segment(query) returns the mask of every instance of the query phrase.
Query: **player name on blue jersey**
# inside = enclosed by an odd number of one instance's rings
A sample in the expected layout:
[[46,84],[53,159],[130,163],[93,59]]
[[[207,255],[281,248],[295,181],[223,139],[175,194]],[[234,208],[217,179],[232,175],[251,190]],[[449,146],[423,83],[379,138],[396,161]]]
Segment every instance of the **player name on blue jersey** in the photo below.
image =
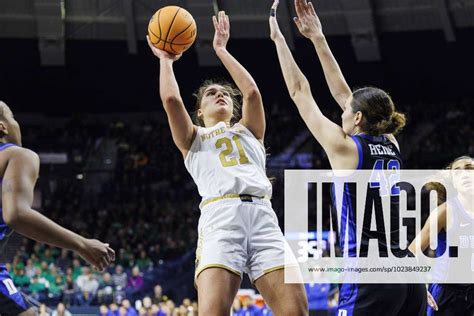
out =
[[368,144],[370,150],[370,154],[373,156],[378,155],[386,155],[395,156],[397,155],[393,149],[391,147],[382,145],[380,144]]

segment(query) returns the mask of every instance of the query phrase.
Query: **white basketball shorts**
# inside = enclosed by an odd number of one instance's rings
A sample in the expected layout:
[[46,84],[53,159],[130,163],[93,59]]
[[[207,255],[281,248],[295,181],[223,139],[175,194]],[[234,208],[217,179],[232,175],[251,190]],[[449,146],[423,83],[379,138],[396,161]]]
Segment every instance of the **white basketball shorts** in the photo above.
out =
[[289,266],[297,266],[297,260],[292,256],[285,261],[285,248],[289,247],[278,225],[278,220],[269,200],[256,198],[252,198],[253,202],[245,202],[237,198],[229,198],[211,203],[202,208],[198,227],[199,235],[196,253],[196,260],[195,281],[204,269],[216,267],[223,268],[236,274],[241,277],[244,272],[248,274],[252,282],[267,273]]

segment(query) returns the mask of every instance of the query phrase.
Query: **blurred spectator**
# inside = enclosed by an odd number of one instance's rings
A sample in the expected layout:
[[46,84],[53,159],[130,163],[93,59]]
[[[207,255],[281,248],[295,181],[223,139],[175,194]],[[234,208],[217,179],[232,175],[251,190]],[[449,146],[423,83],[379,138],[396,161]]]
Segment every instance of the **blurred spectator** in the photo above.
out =
[[35,274],[32,278],[28,288],[31,296],[35,299],[39,301],[43,301],[46,297],[46,294],[47,288],[44,281],[38,277],[38,274]]
[[64,291],[65,286],[65,282],[63,278],[59,275],[56,275],[56,279],[51,282],[48,290],[49,294],[48,295],[52,304],[54,304],[58,303],[62,296]]
[[151,267],[152,265],[152,263],[145,250],[141,250],[140,253],[138,260],[137,258],[136,264],[141,271],[145,270]]
[[35,274],[35,267],[33,263],[33,261],[30,257],[30,259],[28,259],[25,267],[25,274],[30,278],[32,278]]
[[165,301],[167,302],[165,303],[167,307],[170,311],[172,313],[175,309],[176,306],[175,305],[173,301],[171,300],[167,300],[169,301]]
[[159,285],[155,285],[154,290],[154,295],[152,301],[153,304],[159,304],[165,300],[163,296],[162,295],[162,287]]
[[50,316],[50,315],[47,310],[47,306],[45,304],[41,304],[39,307],[38,314],[40,316]]
[[40,259],[42,262],[46,262],[47,265],[54,263],[54,259],[50,248],[47,248],[43,251],[45,252],[40,253]]
[[89,304],[95,297],[99,284],[97,280],[93,276],[89,267],[82,267],[83,273],[77,278],[76,283],[79,290],[77,297],[80,302],[84,301]]
[[147,313],[151,311],[151,309],[152,305],[153,305],[150,297],[146,296],[145,296],[142,301],[142,308],[143,310],[144,308]]
[[127,274],[123,271],[123,267],[121,265],[117,265],[115,269],[115,272],[112,277],[113,283],[117,286],[123,289],[127,286],[127,278],[128,280]]
[[[188,311],[186,307],[182,305],[177,309],[176,313],[174,313],[174,315],[179,316],[188,316]],[[191,314],[192,316],[192,313]]]
[[25,273],[25,269],[19,269],[17,273],[13,275],[13,281],[16,286],[20,288],[26,288],[28,287],[30,283],[30,279]]
[[193,309],[195,312],[196,314],[198,311],[198,304],[195,300],[191,305],[193,308]]
[[65,305],[63,303],[59,303],[57,306],[56,310],[53,311],[52,316],[72,316],[72,314],[67,310]]
[[232,316],[237,316],[241,314],[242,306],[242,305],[239,298],[238,297],[234,298],[234,299],[231,311]]
[[250,315],[252,315],[258,313],[259,309],[254,303],[251,297],[249,296],[244,296],[242,299],[242,306],[240,310],[240,311],[233,315],[243,316]]
[[113,301],[115,290],[115,286],[111,276],[110,273],[106,272],[102,275],[102,279],[100,281],[98,290],[97,295],[99,304],[109,304]]
[[127,297],[128,297],[134,301],[140,297],[141,295],[141,291],[144,283],[143,278],[140,273],[139,267],[135,266],[132,270],[132,274],[128,279],[128,283],[126,289]]
[[[163,304],[161,306],[157,306],[157,307],[159,309],[159,313],[158,311],[157,316],[167,316],[172,315],[172,310],[167,305]],[[152,306],[156,306],[157,305],[154,305]]]
[[61,251],[61,255],[56,261],[56,266],[62,271],[66,271],[69,266],[70,268],[71,262],[71,261],[68,255],[69,255],[69,251],[65,249],[62,249]]
[[137,316],[138,314],[136,310],[131,305],[129,300],[126,299],[122,301],[122,306],[125,310],[126,311],[125,316]]
[[119,314],[119,306],[117,304],[113,303],[111,304],[110,305],[109,311],[108,315],[111,316],[118,316]]
[[76,282],[78,277],[83,273],[82,266],[79,260],[77,258],[73,260],[72,275],[73,280]]
[[48,287],[49,289],[49,284],[53,283],[55,281],[55,277],[57,273],[57,271],[53,264],[52,263],[51,268],[46,261],[42,261],[41,264],[41,277],[45,279],[48,283]]
[[99,315],[102,316],[107,316],[109,315],[109,311],[106,305],[100,305],[99,310]]
[[191,307],[192,302],[191,301],[189,298],[185,298],[183,301],[182,305],[186,307],[186,308]]
[[70,275],[66,275],[65,279],[65,283],[63,289],[63,299],[66,305],[74,305],[76,302],[75,295],[75,291],[76,287],[72,277],[72,269]]
[[[150,311],[152,315],[155,315],[160,316],[160,307],[158,305],[154,304],[153,303]],[[167,315],[163,313],[161,313],[164,315]]]

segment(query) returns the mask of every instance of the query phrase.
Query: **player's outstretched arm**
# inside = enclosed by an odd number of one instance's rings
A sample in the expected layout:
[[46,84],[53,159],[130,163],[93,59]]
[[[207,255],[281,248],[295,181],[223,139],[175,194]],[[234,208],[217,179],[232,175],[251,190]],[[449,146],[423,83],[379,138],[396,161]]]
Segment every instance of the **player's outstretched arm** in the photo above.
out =
[[60,226],[55,223],[31,208],[33,200],[34,188],[38,176],[39,168],[39,157],[33,152],[23,148],[15,147],[9,149],[10,155],[4,176],[2,186],[2,198],[3,218],[5,223],[14,230],[19,233],[36,241],[63,248],[75,251],[84,259],[98,269],[103,270],[111,261],[115,260],[115,253],[108,245],[97,240],[87,239],[68,230]]
[[[433,217],[431,215],[426,221],[424,226],[421,231],[412,242],[409,246],[409,250],[414,254],[418,253],[417,252],[417,243],[420,242],[420,248],[423,252],[429,246],[430,238],[430,223]],[[437,218],[437,223],[438,233],[447,227],[446,216],[447,206],[446,202],[438,207]],[[438,310],[438,306],[436,301],[429,291],[427,291],[427,304],[437,311]]]
[[326,80],[333,97],[342,109],[344,111],[347,100],[352,94],[351,90],[347,83],[339,66],[330,49],[322,30],[322,26],[312,3],[305,0],[295,0],[295,5],[297,16],[293,19],[301,34],[311,40],[315,48],[323,69]]
[[[432,213],[433,215],[430,215],[426,221],[425,224],[420,232],[412,242],[409,246],[409,250],[414,254],[418,253],[417,252],[417,247],[416,245],[419,241],[420,245],[420,248],[423,252],[429,246],[430,238],[430,228],[431,230],[430,222],[437,219],[437,229],[438,229],[437,233],[439,233],[442,229],[446,229],[447,225],[447,218],[446,214],[447,210],[447,204],[446,202],[439,206],[436,213]],[[438,214],[436,218],[434,218],[434,214]]]
[[[276,16],[276,11],[279,0],[275,0],[271,11],[271,15],[269,20],[271,33],[271,38],[275,43],[278,57],[285,82],[291,97],[298,109],[301,116],[312,133],[317,140],[324,148],[330,158],[331,164],[333,163],[332,157],[336,154],[341,154],[351,145],[356,150],[355,145],[348,141],[342,128],[323,115],[312,95],[311,89],[308,81],[296,63],[286,42],[284,37],[279,28]],[[339,167],[333,164],[334,169]]]
[[172,55],[153,46],[148,36],[146,37],[150,48],[155,56],[159,58],[160,62],[160,71],[159,86],[160,96],[165,110],[167,114],[168,119],[173,139],[176,145],[180,150],[185,158],[188,151],[191,146],[194,136],[196,133],[197,129],[194,125],[186,109],[180,94],[179,87],[173,69],[173,63],[181,57],[181,55]]
[[243,95],[242,116],[241,123],[249,129],[254,135],[258,139],[263,141],[266,126],[264,109],[261,95],[256,83],[250,74],[228,51],[226,47],[228,41],[230,37],[230,26],[229,19],[224,11],[220,11],[217,17],[215,16],[212,17],[215,30],[213,45],[215,51],[218,57],[222,62]]

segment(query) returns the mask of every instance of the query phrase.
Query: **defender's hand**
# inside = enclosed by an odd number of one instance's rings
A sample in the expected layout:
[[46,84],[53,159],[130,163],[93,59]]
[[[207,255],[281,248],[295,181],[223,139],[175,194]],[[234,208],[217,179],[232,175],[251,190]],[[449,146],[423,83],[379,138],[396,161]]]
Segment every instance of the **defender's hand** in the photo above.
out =
[[310,39],[318,38],[323,36],[322,26],[318,16],[315,11],[314,7],[312,3],[305,0],[295,0],[295,5],[297,16],[293,19],[300,32],[304,36]]
[[279,0],[275,0],[271,8],[269,20],[270,30],[270,36],[273,41],[277,40],[278,39],[284,39],[284,37],[279,27],[276,17],[277,8],[279,3]]

